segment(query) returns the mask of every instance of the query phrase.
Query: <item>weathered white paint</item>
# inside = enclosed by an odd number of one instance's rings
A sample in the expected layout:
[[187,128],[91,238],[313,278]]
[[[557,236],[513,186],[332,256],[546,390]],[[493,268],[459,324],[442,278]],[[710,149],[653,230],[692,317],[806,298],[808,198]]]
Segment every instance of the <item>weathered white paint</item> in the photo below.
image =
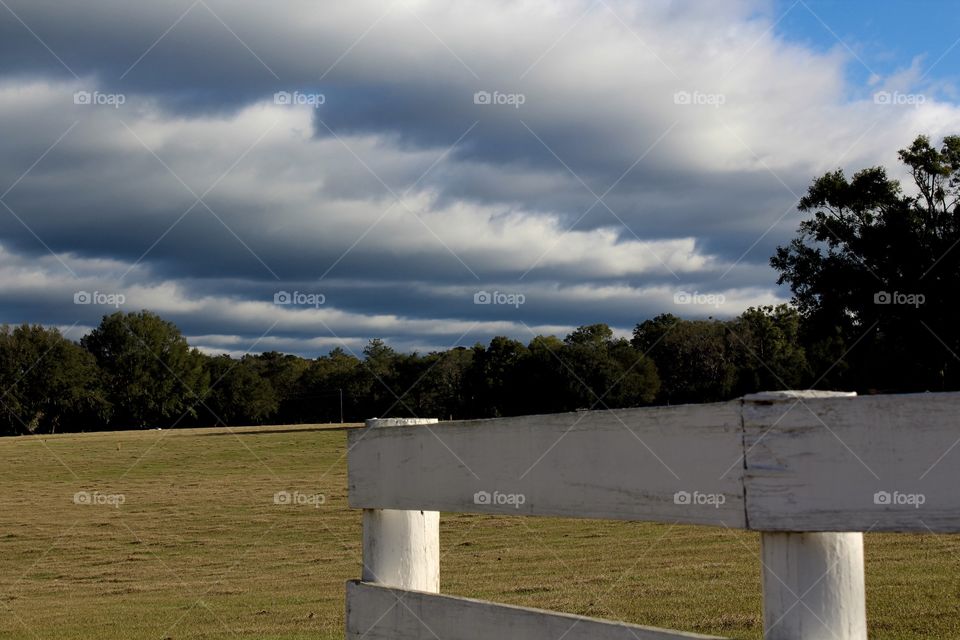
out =
[[[866,640],[863,530],[960,532],[960,468],[951,457],[960,455],[960,393],[857,397],[848,393],[791,391],[754,394],[734,403],[579,413],[429,425],[412,421],[369,421],[368,426],[406,426],[402,429],[369,429],[349,434],[350,505],[364,508],[364,580],[380,584],[348,583],[348,638],[484,638],[504,636],[537,639],[704,637],[432,594],[439,592],[439,514],[416,509],[691,522],[761,530],[766,640]],[[723,496],[722,503],[675,500],[677,492]],[[493,499],[476,501],[475,492],[484,492]],[[496,493],[514,498],[497,502]]]
[[364,510],[363,523],[363,580],[406,588],[439,593],[439,512],[432,511],[380,510]]
[[[867,640],[862,533],[780,532],[764,532],[761,537],[762,579],[765,640]],[[771,392],[749,395],[744,398],[744,415],[747,470],[745,478],[749,525],[758,526],[749,507],[754,504],[754,474],[758,469],[758,449],[764,451],[764,439],[773,433],[776,439],[780,426],[799,405],[807,415],[816,418],[807,408],[807,401],[850,398],[857,396],[853,393],[806,390]],[[764,424],[753,421],[754,407],[763,416]],[[780,495],[782,502],[789,503],[791,496]],[[837,405],[845,409],[856,405],[848,403]],[[781,448],[774,453],[780,460]],[[757,434],[755,427],[765,430]]]
[[423,508],[443,511],[665,521],[744,527],[740,401],[725,403],[561,414],[445,423],[435,426],[415,426],[399,429],[377,429],[349,433],[349,500],[352,507],[415,509]]
[[[822,392],[778,392],[752,395],[737,403],[589,412],[411,426],[401,429],[371,429],[349,433],[350,503],[353,507],[646,520],[708,524],[768,531],[851,531],[960,532],[960,464],[960,393],[854,397]],[[675,499],[679,491],[690,495],[690,503]]]
[[718,639],[715,637],[627,624],[458,597],[389,588],[379,585],[353,581],[347,583],[346,640],[467,640],[487,640],[501,638],[523,640],[642,640]]
[[786,397],[770,399],[744,399],[743,414],[746,469],[744,474],[748,528],[759,530],[808,531],[849,531],[960,532],[960,444],[960,393],[940,393],[853,397]]
[[[365,509],[363,516],[363,580],[371,582],[434,593],[439,592],[439,511],[376,509]],[[382,427],[401,427],[437,423],[437,419],[376,419],[367,421],[367,432]]]
[[865,602],[863,533],[765,533],[761,536],[762,578],[765,640],[867,640]]

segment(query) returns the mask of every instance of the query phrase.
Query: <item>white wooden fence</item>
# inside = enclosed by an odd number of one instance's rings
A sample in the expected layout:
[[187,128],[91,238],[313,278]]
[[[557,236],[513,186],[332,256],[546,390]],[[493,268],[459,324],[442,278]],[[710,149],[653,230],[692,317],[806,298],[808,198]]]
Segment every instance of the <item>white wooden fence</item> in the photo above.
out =
[[347,639],[483,640],[502,637],[538,640],[703,638],[707,636],[592,619],[439,594],[439,511],[637,520],[708,525],[760,531],[765,639],[775,640],[863,640],[867,638],[862,531],[960,532],[960,393],[856,397],[852,394],[808,391],[755,394],[734,402],[439,423],[435,420],[371,420],[366,429],[349,433],[349,503],[363,510],[363,580],[347,583]]

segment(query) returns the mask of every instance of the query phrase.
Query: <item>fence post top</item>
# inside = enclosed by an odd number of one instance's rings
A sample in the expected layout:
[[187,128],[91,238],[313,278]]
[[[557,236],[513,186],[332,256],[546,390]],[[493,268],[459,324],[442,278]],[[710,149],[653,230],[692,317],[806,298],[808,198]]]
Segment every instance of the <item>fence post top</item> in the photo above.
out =
[[743,396],[742,401],[747,402],[769,403],[773,402],[795,400],[847,397],[853,397],[857,396],[857,392],[847,391],[832,391],[814,390],[810,389],[808,390],[791,390],[769,391],[754,393]]
[[428,424],[436,424],[440,421],[436,418],[373,418],[365,420],[365,426],[369,428],[372,427],[389,427],[410,426]]

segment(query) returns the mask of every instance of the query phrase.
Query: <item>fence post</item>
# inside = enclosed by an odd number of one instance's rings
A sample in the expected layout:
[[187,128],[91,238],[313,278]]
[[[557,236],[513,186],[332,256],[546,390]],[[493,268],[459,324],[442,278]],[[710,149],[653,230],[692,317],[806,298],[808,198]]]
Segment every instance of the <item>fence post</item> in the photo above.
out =
[[[857,532],[761,532],[762,584],[765,640],[867,640],[863,543],[863,533]],[[829,397],[854,396],[852,392],[808,391],[771,392],[751,395],[744,398],[744,403],[783,404],[788,411],[798,400]]]
[[[366,582],[372,582],[405,589],[439,593],[439,511],[416,511],[385,509],[365,509],[363,513],[363,566],[362,579]],[[436,424],[438,419],[396,418],[392,419],[374,419],[365,421],[367,428],[400,427],[423,424]]]
[[859,532],[843,533],[783,533],[763,532],[761,536],[761,553],[763,564],[762,580],[765,640],[867,640],[865,605],[863,534]]

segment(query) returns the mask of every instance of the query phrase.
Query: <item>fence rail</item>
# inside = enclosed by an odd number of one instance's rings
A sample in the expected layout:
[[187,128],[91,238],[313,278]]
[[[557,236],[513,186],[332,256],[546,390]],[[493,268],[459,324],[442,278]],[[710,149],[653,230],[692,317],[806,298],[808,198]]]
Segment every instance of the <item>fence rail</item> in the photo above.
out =
[[518,640],[655,640],[723,640],[719,637],[672,631],[516,606],[492,603],[480,600],[406,590],[358,581],[347,583],[347,640],[400,640],[424,638],[447,640],[482,640],[505,637]]
[[[744,521],[741,451],[740,403],[725,403],[713,405],[589,412],[458,422],[352,432],[349,439],[349,501],[357,508],[426,509],[447,511],[640,520],[658,520],[743,527]],[[721,506],[677,504],[673,496],[679,491],[709,488],[726,498]],[[495,496],[523,495],[523,503],[496,501]]]
[[[439,595],[439,511],[638,520],[709,525],[762,531],[765,637],[771,640],[866,639],[862,531],[960,532],[960,467],[949,458],[960,443],[960,393],[856,397],[852,394],[824,392],[776,392],[749,396],[733,402],[439,423],[435,420],[373,420],[366,429],[349,433],[349,503],[364,510],[364,582],[348,585],[348,637],[435,638],[430,627],[469,619],[479,635],[460,631],[439,638],[542,637],[568,619],[561,615]],[[600,638],[619,638],[628,625],[574,618]],[[636,638],[698,638],[678,632],[635,627]]]

